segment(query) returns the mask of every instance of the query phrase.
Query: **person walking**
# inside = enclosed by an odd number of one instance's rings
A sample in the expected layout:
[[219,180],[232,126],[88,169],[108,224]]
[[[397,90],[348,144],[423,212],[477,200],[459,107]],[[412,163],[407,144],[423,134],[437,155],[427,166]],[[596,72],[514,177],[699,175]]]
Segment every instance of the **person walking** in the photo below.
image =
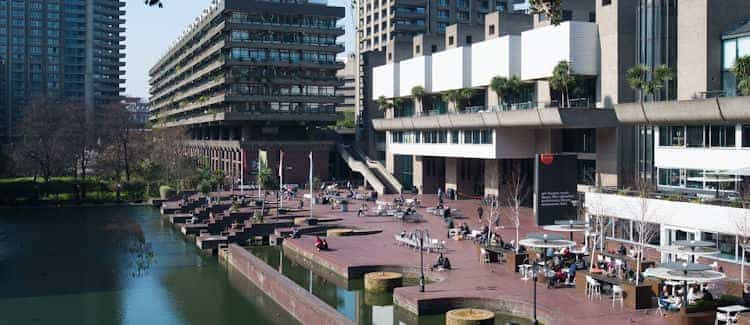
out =
[[482,221],[482,219],[484,211],[483,207],[480,205],[479,207],[478,205],[476,212],[477,210],[477,214],[480,224]]

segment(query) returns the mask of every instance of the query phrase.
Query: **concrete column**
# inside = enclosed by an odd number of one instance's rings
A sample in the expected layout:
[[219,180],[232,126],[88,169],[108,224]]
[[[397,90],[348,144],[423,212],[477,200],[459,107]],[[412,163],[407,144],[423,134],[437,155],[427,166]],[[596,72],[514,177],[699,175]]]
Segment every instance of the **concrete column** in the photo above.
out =
[[486,101],[486,108],[491,108],[494,106],[498,106],[499,109],[499,105],[500,99],[497,94],[497,93],[488,88],[486,91],[486,97],[485,95]]
[[[389,146],[386,146],[386,168],[389,173],[393,174],[395,169],[394,162],[394,156],[390,150],[388,150]],[[387,133],[387,138],[390,138],[390,132]]]
[[484,194],[487,195],[499,196],[500,186],[500,164],[498,159],[490,159],[484,161]]
[[445,158],[445,185],[446,191],[449,189],[453,189],[454,191],[458,191],[458,158]]
[[536,100],[539,105],[546,104],[551,101],[551,94],[550,89],[549,82],[545,80],[540,80],[536,82]]
[[596,130],[596,167],[595,180],[597,186],[618,186],[618,134],[616,128],[601,128]]
[[417,188],[418,192],[424,194],[424,174],[423,157],[421,156],[413,155],[413,173],[412,178],[413,186]]

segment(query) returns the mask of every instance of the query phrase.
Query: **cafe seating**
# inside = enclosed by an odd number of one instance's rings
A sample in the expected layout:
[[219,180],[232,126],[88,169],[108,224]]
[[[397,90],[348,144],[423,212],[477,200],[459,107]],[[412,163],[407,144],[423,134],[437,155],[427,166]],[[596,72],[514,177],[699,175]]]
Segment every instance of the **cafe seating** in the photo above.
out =
[[484,248],[480,248],[480,259],[483,264],[491,263],[490,262],[490,257],[486,249]]
[[622,309],[624,302],[624,292],[622,287],[618,285],[613,285],[612,288],[612,304],[613,308],[615,306],[615,302],[618,301],[620,302],[620,306]]
[[592,298],[595,296],[600,298],[601,300],[601,285],[594,279],[590,276],[586,274],[586,283],[587,281],[586,291],[587,297]]

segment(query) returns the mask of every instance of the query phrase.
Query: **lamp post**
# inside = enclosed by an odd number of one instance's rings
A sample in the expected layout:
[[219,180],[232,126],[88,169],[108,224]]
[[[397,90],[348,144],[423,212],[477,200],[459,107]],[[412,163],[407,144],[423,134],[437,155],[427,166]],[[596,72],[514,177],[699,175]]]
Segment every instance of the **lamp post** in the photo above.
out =
[[420,262],[420,267],[419,288],[420,292],[425,292],[425,278],[424,274],[423,255],[423,243],[424,239],[425,231],[418,229],[414,232],[418,238],[419,242]]
[[533,284],[532,293],[533,306],[532,313],[532,325],[538,325],[538,322],[536,312],[537,307],[536,290],[537,292],[536,287],[538,269],[538,265],[539,264],[535,263],[532,266],[532,280]]

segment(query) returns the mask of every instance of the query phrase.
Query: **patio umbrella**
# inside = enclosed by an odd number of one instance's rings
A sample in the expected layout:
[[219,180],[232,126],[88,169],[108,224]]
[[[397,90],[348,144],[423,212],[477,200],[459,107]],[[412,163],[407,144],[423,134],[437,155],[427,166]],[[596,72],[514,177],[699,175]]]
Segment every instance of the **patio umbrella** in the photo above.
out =
[[569,232],[570,236],[569,239],[573,242],[573,232],[585,232],[587,229],[587,222],[580,220],[559,220],[555,222],[555,225],[548,225],[543,227],[544,230],[555,232]]
[[718,251],[716,248],[716,243],[708,241],[688,240],[678,240],[672,242],[672,245],[677,247],[681,251],[680,254],[685,254],[692,255],[692,262],[694,262],[694,256],[701,255],[708,253],[708,255],[716,253],[710,253],[712,248],[718,253]]
[[711,270],[711,267],[707,265],[692,263],[679,263],[671,262],[669,263],[663,263],[658,267],[648,269],[642,273],[646,276],[658,278],[669,281],[682,281],[684,284],[683,297],[684,305],[687,306],[687,284],[690,283],[700,283],[699,284],[721,280],[726,276],[723,273]]

